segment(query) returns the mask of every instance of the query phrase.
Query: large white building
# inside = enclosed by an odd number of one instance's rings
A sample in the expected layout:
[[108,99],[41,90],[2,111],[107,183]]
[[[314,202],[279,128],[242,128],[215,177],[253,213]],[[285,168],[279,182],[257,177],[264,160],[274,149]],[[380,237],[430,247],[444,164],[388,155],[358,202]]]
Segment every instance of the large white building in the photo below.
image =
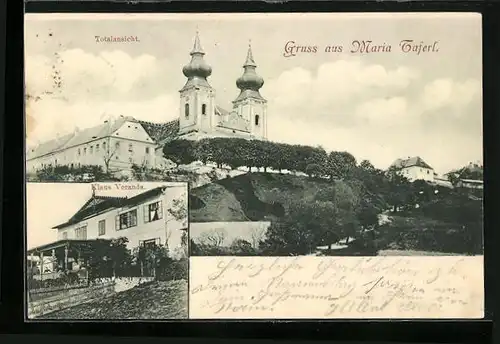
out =
[[416,180],[422,180],[432,182],[434,181],[436,174],[433,168],[429,165],[420,157],[416,156],[417,157],[409,157],[405,159],[398,159],[391,164],[391,168],[395,169],[400,175],[405,177],[412,182]]
[[204,52],[197,32],[191,54],[191,61],[181,70],[188,80],[180,91],[180,113],[178,119],[164,123],[152,123],[129,117],[122,117],[114,121],[106,121],[101,125],[68,134],[27,149],[27,171],[32,172],[51,166],[62,166],[77,167],[85,165],[101,166],[107,171],[116,171],[130,168],[133,164],[151,166],[157,166],[162,155],[162,148],[165,143],[176,138],[197,140],[208,137],[236,137],[252,139],[267,139],[267,102],[259,92],[265,81],[256,72],[256,64],[254,60],[251,47],[249,46],[242,76],[235,81],[240,92],[233,102],[231,110],[226,110],[218,105],[216,99],[216,91],[209,83],[207,79],[212,73],[212,69],[204,60]]

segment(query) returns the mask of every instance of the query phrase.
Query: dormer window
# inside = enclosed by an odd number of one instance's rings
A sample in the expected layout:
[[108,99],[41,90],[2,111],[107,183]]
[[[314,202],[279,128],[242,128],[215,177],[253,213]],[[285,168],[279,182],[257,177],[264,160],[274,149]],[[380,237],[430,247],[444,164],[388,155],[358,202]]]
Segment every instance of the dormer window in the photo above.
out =
[[185,118],[189,118],[189,105],[190,104],[186,103],[184,108],[185,110]]
[[258,126],[259,124],[259,119],[260,119],[259,115],[255,115],[255,126]]
[[205,115],[206,115],[206,104],[202,104],[202,114]]

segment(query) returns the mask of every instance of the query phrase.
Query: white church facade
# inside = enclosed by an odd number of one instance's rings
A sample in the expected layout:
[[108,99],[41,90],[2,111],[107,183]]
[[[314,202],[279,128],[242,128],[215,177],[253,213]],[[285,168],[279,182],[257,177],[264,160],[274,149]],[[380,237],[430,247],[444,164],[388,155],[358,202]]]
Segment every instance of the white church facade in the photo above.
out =
[[49,167],[64,166],[77,168],[85,165],[100,166],[107,172],[130,169],[133,164],[151,167],[157,166],[163,158],[162,148],[168,142],[175,139],[196,140],[213,137],[232,137],[267,140],[267,100],[259,93],[265,81],[256,72],[257,66],[253,57],[251,46],[249,46],[242,76],[235,81],[240,92],[233,102],[231,110],[226,110],[217,104],[216,92],[207,79],[212,75],[212,69],[206,62],[198,33],[196,33],[193,49],[190,53],[191,61],[181,69],[187,80],[179,92],[180,98],[179,115],[178,119],[164,123],[153,123],[130,117],[121,117],[112,121],[108,120],[97,126],[73,132],[27,149],[26,156],[26,169],[28,173]]

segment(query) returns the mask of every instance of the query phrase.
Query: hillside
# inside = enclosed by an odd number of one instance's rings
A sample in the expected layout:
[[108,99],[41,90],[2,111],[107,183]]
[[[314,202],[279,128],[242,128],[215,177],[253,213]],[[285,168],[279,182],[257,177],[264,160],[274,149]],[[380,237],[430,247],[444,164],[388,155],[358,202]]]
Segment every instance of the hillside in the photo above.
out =
[[74,320],[83,319],[101,319],[105,320],[116,319],[183,319],[187,318],[187,300],[188,294],[186,281],[180,280],[181,281],[155,282],[135,287],[106,298],[97,300],[62,310],[50,313],[36,319],[70,319]]
[[317,192],[329,184],[327,180],[315,179],[287,174],[265,173],[247,173],[231,178],[226,178],[195,188],[190,191],[189,205],[190,209],[190,222],[262,221],[269,220],[283,215],[291,201],[302,199],[312,199]]

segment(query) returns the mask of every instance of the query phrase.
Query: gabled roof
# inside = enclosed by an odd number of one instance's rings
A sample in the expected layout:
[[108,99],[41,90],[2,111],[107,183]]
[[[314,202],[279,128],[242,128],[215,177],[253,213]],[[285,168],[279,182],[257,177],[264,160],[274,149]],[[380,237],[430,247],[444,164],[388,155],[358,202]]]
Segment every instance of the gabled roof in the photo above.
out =
[[121,117],[114,121],[107,121],[99,125],[81,130],[76,131],[63,137],[45,142],[34,148],[30,149],[27,155],[29,159],[35,158],[66,148],[82,144],[109,136],[117,130],[126,122],[137,122],[133,117]]
[[432,167],[426,163],[423,159],[417,156],[415,157],[410,157],[406,159],[398,159],[390,166],[397,169],[399,169],[406,168],[415,166],[430,169],[432,169]]
[[99,214],[113,209],[125,207],[132,207],[142,203],[149,199],[157,196],[163,192],[167,187],[165,186],[161,186],[147,191],[132,197],[118,197],[92,196],[70,219],[66,222],[53,227],[53,229],[60,229],[77,223],[85,219],[90,218]]
[[144,121],[138,121],[142,126],[150,137],[158,144],[162,144],[166,142],[174,139],[178,136],[179,128],[179,119],[175,119],[166,123],[156,123]]

